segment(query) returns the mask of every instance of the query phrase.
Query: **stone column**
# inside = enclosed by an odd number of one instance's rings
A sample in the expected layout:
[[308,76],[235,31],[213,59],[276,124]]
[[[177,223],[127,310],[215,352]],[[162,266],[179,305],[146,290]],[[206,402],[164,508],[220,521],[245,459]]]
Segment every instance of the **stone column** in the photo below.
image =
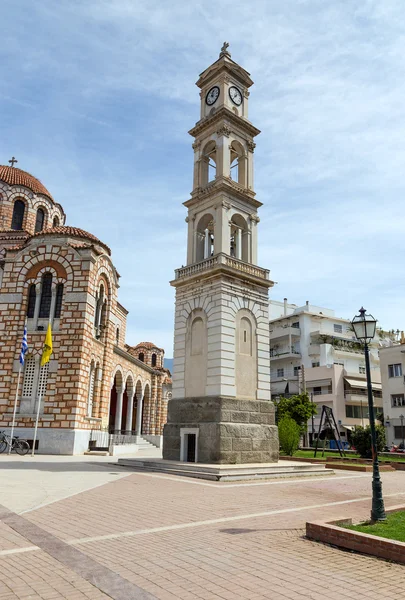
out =
[[118,388],[117,391],[116,413],[115,418],[115,422],[114,427],[115,433],[120,433],[121,429],[122,421],[122,417],[123,399],[124,389],[122,388]]
[[132,432],[132,426],[133,410],[134,390],[129,391],[131,392],[127,392],[128,400],[127,405],[126,426],[126,434],[130,435]]
[[242,240],[241,229],[237,228],[235,232],[235,242],[236,250],[235,254],[237,259],[242,259]]
[[52,282],[52,291],[51,302],[49,318],[52,325],[53,325],[55,308],[56,300],[56,295],[57,287],[56,283]]
[[34,313],[34,329],[36,329],[38,322],[40,306],[41,294],[41,290],[42,286],[40,282],[35,284],[36,294],[36,299]]
[[141,436],[142,423],[142,419],[143,399],[143,395],[141,395],[138,400],[137,412],[136,417],[136,428],[135,432],[136,436]]
[[211,247],[210,233],[208,227],[205,231],[204,250],[204,259],[209,258],[210,254],[210,245]]

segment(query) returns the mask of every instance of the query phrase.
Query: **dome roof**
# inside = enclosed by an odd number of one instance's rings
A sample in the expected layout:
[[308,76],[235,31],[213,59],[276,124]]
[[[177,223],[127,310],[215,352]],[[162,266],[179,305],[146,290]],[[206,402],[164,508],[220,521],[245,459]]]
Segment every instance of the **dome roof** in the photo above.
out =
[[0,181],[4,181],[11,186],[23,186],[29,188],[33,192],[37,194],[42,194],[53,200],[52,196],[42,183],[36,178],[29,173],[15,167],[0,165]]
[[68,226],[57,226],[47,229],[45,229],[36,233],[31,237],[46,236],[50,235],[61,236],[61,235],[65,236],[83,238],[90,241],[101,245],[107,249],[109,255],[112,255],[109,247],[95,236],[88,232],[79,228]]
[[133,348],[140,348],[140,347],[148,349],[151,349],[164,350],[158,347],[154,344],[150,342],[142,342],[138,344]]

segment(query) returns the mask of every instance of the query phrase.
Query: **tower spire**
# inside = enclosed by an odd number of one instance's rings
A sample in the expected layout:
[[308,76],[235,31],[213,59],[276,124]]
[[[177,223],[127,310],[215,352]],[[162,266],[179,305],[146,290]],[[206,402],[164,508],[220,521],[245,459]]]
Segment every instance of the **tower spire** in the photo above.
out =
[[231,58],[231,55],[229,51],[228,52],[229,43],[225,41],[221,49],[219,56],[220,58],[224,56]]

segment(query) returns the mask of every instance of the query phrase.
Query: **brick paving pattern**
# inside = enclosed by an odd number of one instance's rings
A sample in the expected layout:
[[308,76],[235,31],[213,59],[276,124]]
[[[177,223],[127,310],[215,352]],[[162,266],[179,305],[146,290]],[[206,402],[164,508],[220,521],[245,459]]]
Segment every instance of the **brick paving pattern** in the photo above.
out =
[[[217,484],[163,475],[133,474],[22,515],[28,531],[33,525],[49,537],[56,536],[64,545],[85,555],[101,574],[104,568],[135,587],[124,600],[141,599],[143,592],[161,600],[222,599],[234,600],[270,598],[276,600],[308,598],[314,600],[356,598],[378,599],[402,597],[405,586],[405,570],[403,566],[361,555],[345,552],[304,539],[304,525],[307,520],[351,516],[356,519],[367,518],[370,510],[371,476],[340,472],[332,477],[295,480],[277,480],[258,483]],[[31,542],[3,523],[0,532],[4,534],[1,541],[0,600],[29,599],[123,598],[112,590],[105,596],[94,579],[93,585],[81,577],[76,568],[71,569],[52,556],[52,547],[22,552],[18,549],[33,547]],[[405,502],[404,474],[396,472],[383,474],[384,493],[387,506]],[[14,554],[3,554],[14,549]]]

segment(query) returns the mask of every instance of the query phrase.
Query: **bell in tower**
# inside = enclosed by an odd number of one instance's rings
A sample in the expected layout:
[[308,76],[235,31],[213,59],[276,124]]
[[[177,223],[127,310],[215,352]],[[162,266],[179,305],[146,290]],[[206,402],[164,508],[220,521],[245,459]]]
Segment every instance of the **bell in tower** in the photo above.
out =
[[269,271],[257,266],[257,230],[259,219],[257,212],[261,204],[256,198],[253,181],[254,138],[261,132],[248,121],[249,88],[254,84],[248,72],[233,60],[225,42],[218,59],[200,75],[196,85],[200,88],[200,119],[189,133],[194,139],[194,173],[191,197],[184,204],[188,211],[186,221],[188,225],[187,265],[176,271],[172,284],[176,290],[175,329],[173,375],[173,396],[168,405],[168,421],[164,429],[163,458],[180,461],[229,464],[274,462],[278,460],[278,436],[270,390],[268,290],[273,284],[269,277]]

